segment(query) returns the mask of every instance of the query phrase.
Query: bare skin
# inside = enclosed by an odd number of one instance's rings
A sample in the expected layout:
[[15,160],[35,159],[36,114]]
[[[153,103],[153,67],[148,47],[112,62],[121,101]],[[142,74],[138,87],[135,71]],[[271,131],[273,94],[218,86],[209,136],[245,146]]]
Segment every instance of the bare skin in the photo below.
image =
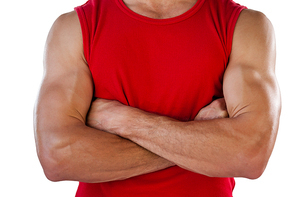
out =
[[172,1],[162,0],[123,0],[127,7],[128,7],[133,11],[141,15],[156,19],[162,19],[171,18],[180,15],[184,13],[194,6],[194,4],[198,1],[196,0],[176,0]]
[[[225,99],[230,116],[229,121],[221,100],[214,110],[209,106],[202,111],[215,111],[211,113],[198,114],[194,122],[183,123],[164,117],[158,117],[133,108],[129,108],[115,101],[97,100],[91,105],[93,89],[91,75],[83,55],[82,39],[79,21],[75,12],[63,15],[55,22],[48,36],[45,53],[45,73],[35,111],[35,132],[38,155],[47,177],[52,181],[71,180],[86,182],[104,182],[114,180],[119,180],[167,168],[176,164],[195,171],[203,172],[201,169],[192,169],[198,159],[206,158],[209,152],[214,150],[207,150],[209,144],[225,139],[225,143],[219,143],[223,154],[223,158],[215,153],[215,160],[207,161],[211,169],[203,171],[210,175],[209,171],[214,172],[218,175],[226,174],[213,170],[216,161],[221,163],[227,152],[223,152],[230,145],[223,146],[227,142],[234,142],[232,137],[227,138],[223,135],[216,133],[239,133],[234,139],[241,139],[240,143],[246,143],[245,147],[236,147],[232,144],[233,151],[228,151],[227,159],[244,148],[251,151],[243,151],[248,157],[243,157],[244,161],[251,157],[256,158],[263,157],[263,161],[249,163],[254,166],[261,162],[259,166],[261,172],[268,159],[272,149],[276,134],[280,107],[279,94],[274,74],[274,47],[272,29],[271,25],[261,14],[247,11],[241,16],[236,29],[233,47],[238,49],[232,52],[231,59],[224,80]],[[182,165],[186,159],[186,154],[182,157],[181,161],[168,155],[174,154],[170,151],[170,144],[165,148],[167,152],[159,154],[159,150],[150,148],[150,140],[142,136],[134,138],[131,134],[137,133],[136,129],[127,124],[122,124],[123,118],[113,115],[115,111],[125,115],[131,122],[136,114],[141,114],[141,119],[145,122],[154,125],[155,122],[147,122],[147,118],[153,121],[158,118],[162,124],[175,129],[169,129],[177,133],[191,131],[207,134],[212,141],[193,147],[206,152],[202,154],[195,154],[190,166]],[[86,126],[87,114],[90,107],[93,112],[93,120],[105,122],[102,116],[106,118],[111,114],[117,125],[123,126],[119,134],[112,123],[107,124],[114,129],[105,128],[107,125],[100,125],[104,128],[99,129],[89,121],[90,126]],[[127,127],[131,128],[129,134],[131,140],[125,139],[118,135],[126,136]],[[235,170],[237,176],[254,177],[248,174]],[[261,32],[256,43],[250,41],[257,32]],[[259,49],[260,56],[254,55],[251,49]],[[256,128],[248,126],[249,121],[254,121]],[[138,145],[142,143],[135,139],[141,139],[145,145],[146,149]],[[99,113],[97,112],[104,104],[107,108]],[[252,34],[248,37],[244,36],[246,29]],[[259,17],[259,24],[254,27],[250,23],[257,22]],[[245,80],[238,79],[235,74],[240,74]],[[205,161],[201,160],[200,165],[205,165]],[[237,80],[235,84],[230,83],[231,80]],[[211,119],[220,118],[210,121],[201,119]],[[238,51],[244,50],[244,56]],[[162,132],[163,127],[156,130]],[[260,139],[254,143],[254,139]],[[262,121],[258,122],[259,116]],[[251,96],[256,95],[256,99]],[[227,120],[227,124],[222,122]],[[135,125],[139,127],[143,125]]]

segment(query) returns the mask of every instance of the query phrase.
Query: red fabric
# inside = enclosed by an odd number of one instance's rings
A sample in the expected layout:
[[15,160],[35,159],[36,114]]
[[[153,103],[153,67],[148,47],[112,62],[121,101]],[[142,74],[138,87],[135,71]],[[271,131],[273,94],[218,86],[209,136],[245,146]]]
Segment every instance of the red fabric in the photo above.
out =
[[[223,75],[226,68],[231,50],[234,27],[239,14],[244,7],[229,0],[200,0],[187,12],[179,16],[168,19],[152,19],[137,14],[128,9],[121,0],[90,0],[85,4],[76,8],[82,28],[85,56],[92,74],[95,89],[94,97],[117,100],[125,104],[150,112],[171,117],[183,121],[193,120],[200,109],[218,97],[223,97],[222,84]],[[121,181],[94,184],[80,183],[76,197],[103,197],[132,196],[151,197],[166,196],[173,197],[177,196],[212,197],[225,197],[232,196],[232,191],[235,183],[233,178],[211,178],[176,167],[171,168]]]

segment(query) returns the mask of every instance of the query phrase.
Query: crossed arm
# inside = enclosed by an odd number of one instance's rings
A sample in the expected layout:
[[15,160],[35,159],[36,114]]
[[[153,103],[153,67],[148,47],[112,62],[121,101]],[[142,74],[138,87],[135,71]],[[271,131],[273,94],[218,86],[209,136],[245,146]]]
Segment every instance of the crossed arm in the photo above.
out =
[[[74,180],[86,182],[102,182],[123,179],[163,169],[174,165],[209,176],[258,178],[262,173],[273,149],[278,127],[280,108],[280,96],[274,73],[275,51],[273,29],[268,20],[262,14],[249,10],[242,12],[236,26],[233,41],[233,48],[228,67],[224,76],[223,86],[226,105],[230,118],[221,118],[209,120],[202,120],[207,116],[202,113],[210,109],[221,109],[214,106],[215,102],[200,112],[195,121],[181,122],[170,118],[147,113],[143,111],[123,105],[117,102],[98,99],[91,105],[93,87],[90,74],[83,56],[81,33],[78,20],[75,13],[66,14],[59,18],[50,32],[47,43],[45,61],[45,74],[35,112],[35,130],[38,155],[47,177],[52,181],[67,180]],[[90,107],[91,111],[87,120],[87,114]],[[221,104],[221,100],[216,102]]]

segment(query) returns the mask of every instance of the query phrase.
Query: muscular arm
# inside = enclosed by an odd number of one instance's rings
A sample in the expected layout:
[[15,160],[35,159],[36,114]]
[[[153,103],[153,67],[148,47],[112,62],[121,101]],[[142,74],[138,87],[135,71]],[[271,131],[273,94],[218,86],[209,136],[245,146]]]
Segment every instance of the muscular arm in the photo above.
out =
[[147,149],[165,158],[186,169],[209,176],[222,177],[237,177],[258,178],[263,172],[266,166],[274,145],[278,127],[280,110],[280,95],[274,72],[275,60],[275,45],[272,25],[263,14],[250,10],[246,10],[241,13],[234,33],[232,54],[224,77],[223,86],[224,94],[230,118],[184,122],[177,121],[173,119],[144,112],[140,110],[120,105],[111,101],[98,100],[98,105],[104,105],[105,109],[101,109],[97,114],[98,122],[91,121],[94,126],[122,136],[135,142]]
[[93,88],[91,75],[83,55],[82,39],[79,22],[76,13],[72,12],[61,16],[54,24],[49,34],[46,46],[45,55],[45,74],[34,113],[35,127],[35,136],[38,155],[46,175],[51,181],[68,180],[73,180],[85,182],[102,182],[127,178],[159,170],[174,165],[170,162],[141,147],[133,142],[115,135],[91,128],[85,125],[86,116],[89,109],[93,94]]

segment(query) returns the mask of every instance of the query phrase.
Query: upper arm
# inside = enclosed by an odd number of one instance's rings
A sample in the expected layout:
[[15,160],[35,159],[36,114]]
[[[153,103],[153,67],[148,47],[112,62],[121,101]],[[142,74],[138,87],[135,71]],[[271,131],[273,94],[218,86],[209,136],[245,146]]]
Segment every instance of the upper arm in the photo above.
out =
[[278,118],[280,107],[280,95],[275,73],[275,58],[276,54],[274,33],[273,28],[269,20],[260,12],[249,10],[244,10],[238,19],[233,38],[233,45],[229,63],[224,76],[223,87],[224,94],[226,101],[227,107],[230,117],[235,118],[247,113],[251,113],[263,115],[273,116],[276,121]]
[[46,44],[44,58],[44,76],[35,109],[35,130],[37,145],[37,150],[49,146],[58,141],[57,139],[64,134],[59,135],[65,127],[75,124],[85,124],[86,115],[89,109],[93,93],[92,78],[83,54],[83,48],[82,35],[78,18],[76,12],[71,12],[61,16],[55,21],[49,33]]
[[[275,75],[275,38],[273,28],[269,20],[260,12],[249,10],[243,10],[238,20],[234,33],[232,51],[230,56],[229,63],[224,76],[223,87],[224,94],[228,112],[230,117],[238,123],[235,127],[242,132],[244,136],[251,136],[261,147],[265,147],[263,152],[270,154],[274,144],[279,122],[279,118],[281,105],[279,89]],[[245,143],[254,143],[252,142]]]

